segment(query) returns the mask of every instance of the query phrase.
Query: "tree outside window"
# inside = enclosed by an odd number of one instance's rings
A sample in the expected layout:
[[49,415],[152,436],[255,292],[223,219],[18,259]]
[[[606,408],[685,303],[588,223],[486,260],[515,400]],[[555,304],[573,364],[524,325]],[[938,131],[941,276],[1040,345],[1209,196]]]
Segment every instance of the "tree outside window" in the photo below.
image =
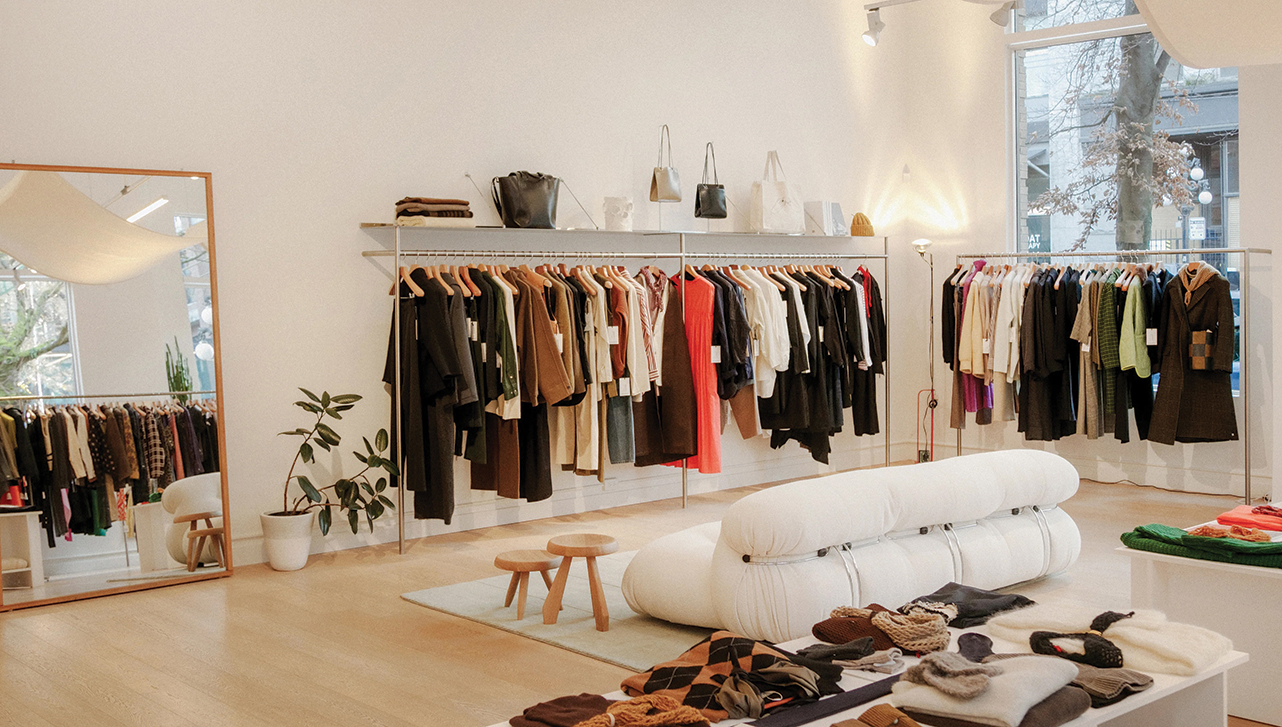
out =
[[0,395],[75,395],[78,387],[71,341],[71,310],[68,286],[63,282],[50,279],[26,268],[6,255],[0,254]]

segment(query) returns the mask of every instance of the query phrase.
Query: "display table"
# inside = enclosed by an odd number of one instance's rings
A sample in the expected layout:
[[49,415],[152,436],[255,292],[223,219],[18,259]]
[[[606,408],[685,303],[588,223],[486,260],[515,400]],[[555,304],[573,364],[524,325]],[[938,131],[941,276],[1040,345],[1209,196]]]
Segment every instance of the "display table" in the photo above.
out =
[[[1179,676],[1151,673],[1155,683],[1148,690],[1132,695],[1113,705],[1088,711],[1064,726],[1071,727],[1227,727],[1227,671],[1248,662],[1247,653],[1231,651],[1209,668],[1194,676]],[[890,702],[892,697],[883,697],[843,712],[821,718],[809,724],[815,727],[828,727],[838,721],[856,718],[871,706]],[[884,679],[889,675],[846,671],[840,684],[847,691]],[[779,648],[791,652],[820,641],[809,636],[780,644]],[[1007,642],[994,639],[994,651],[998,653],[1028,652],[1028,648],[1019,648]],[[718,727],[748,724],[750,719],[731,719],[715,723]],[[956,651],[956,636],[968,632],[985,632],[980,628],[953,631],[954,637],[949,649]],[[622,691],[603,695],[610,699],[620,700],[629,698]],[[917,659],[910,657],[905,659],[906,665],[916,663]],[[508,722],[502,722],[491,727],[503,727]],[[547,695],[551,698],[561,695]]]
[[1131,558],[1132,607],[1163,611],[1171,620],[1194,624],[1220,632],[1240,647],[1248,647],[1255,656],[1249,665],[1235,673],[1228,694],[1229,712],[1235,716],[1274,725],[1282,725],[1282,693],[1277,688],[1279,676],[1282,672],[1282,635],[1268,622],[1282,600],[1282,569],[1206,561],[1119,547],[1117,551]]

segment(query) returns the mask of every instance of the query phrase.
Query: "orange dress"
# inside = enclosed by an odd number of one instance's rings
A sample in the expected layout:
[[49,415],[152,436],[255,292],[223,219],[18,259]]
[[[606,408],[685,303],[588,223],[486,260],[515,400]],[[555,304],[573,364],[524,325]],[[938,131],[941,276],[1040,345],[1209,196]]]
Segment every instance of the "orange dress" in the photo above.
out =
[[[687,466],[708,474],[721,473],[721,407],[717,389],[717,372],[711,356],[715,291],[713,284],[701,277],[685,280],[685,300],[684,317],[692,370],[697,412],[697,455],[687,460]],[[679,292],[681,288],[680,276],[672,278]]]

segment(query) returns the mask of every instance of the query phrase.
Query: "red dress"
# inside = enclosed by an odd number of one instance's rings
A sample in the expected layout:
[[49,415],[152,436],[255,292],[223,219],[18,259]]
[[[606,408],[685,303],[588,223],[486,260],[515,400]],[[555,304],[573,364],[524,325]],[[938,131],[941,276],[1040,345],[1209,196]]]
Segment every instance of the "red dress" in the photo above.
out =
[[[697,414],[697,455],[687,460],[687,466],[708,474],[721,473],[721,406],[717,391],[717,373],[711,357],[713,318],[715,291],[713,284],[701,277],[685,280],[685,300],[684,317],[692,370]],[[681,275],[672,278],[679,292],[681,288]]]

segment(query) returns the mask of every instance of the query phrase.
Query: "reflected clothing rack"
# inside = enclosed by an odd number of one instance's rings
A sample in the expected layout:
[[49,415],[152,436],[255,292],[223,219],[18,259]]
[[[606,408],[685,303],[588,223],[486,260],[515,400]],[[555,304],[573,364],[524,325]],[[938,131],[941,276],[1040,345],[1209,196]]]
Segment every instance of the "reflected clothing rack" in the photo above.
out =
[[185,396],[211,396],[218,393],[212,389],[207,391],[183,391],[157,392],[133,394],[79,394],[0,396],[0,401],[38,401],[72,399],[105,399],[109,400]]
[[[1244,501],[1249,505],[1252,501],[1251,426],[1251,409],[1249,370],[1251,255],[1272,255],[1272,249],[1241,247],[1237,248],[1187,248],[1164,250],[1127,250],[1099,251],[962,253],[955,255],[955,261],[987,259],[1020,259],[1024,260],[1061,258],[1110,259],[1136,261],[1146,258],[1185,258],[1185,263],[1194,256],[1219,255],[1241,255],[1243,263],[1240,269],[1239,382],[1244,413],[1241,430],[1244,462]],[[962,430],[958,428],[956,446],[957,456],[962,454]]]
[[[603,236],[677,237],[679,248],[674,251],[637,252],[633,251],[611,252],[606,251],[586,252],[543,250],[428,249],[404,249],[402,245],[403,226],[365,223],[362,228],[394,228],[394,249],[362,251],[362,256],[368,258],[392,258],[391,277],[396,280],[402,259],[418,257],[444,258],[465,257],[486,259],[669,260],[677,260],[682,271],[688,261],[731,260],[810,261],[833,260],[881,260],[883,264],[883,307],[885,319],[890,320],[889,237],[882,237],[882,253],[817,252],[813,253],[705,252],[688,250],[687,236],[710,238],[722,237],[770,239],[797,241],[803,239],[832,242],[854,240],[850,237],[809,236],[777,234],[657,231],[639,231],[627,233],[600,231]],[[418,232],[454,234],[463,233],[519,234],[528,232],[561,233],[576,235],[599,232],[591,230],[528,230],[504,228],[439,228],[413,227]],[[891,460],[890,360],[888,356],[884,366],[883,422],[884,457],[883,466],[889,467]],[[398,553],[405,554],[404,487],[397,487]],[[398,383],[394,397],[398,395],[401,381],[401,336],[393,336],[395,379]],[[394,404],[398,457],[403,458],[401,407]],[[681,464],[682,509],[688,506],[688,462],[683,459]],[[393,296],[392,330],[400,331],[399,296]],[[681,275],[681,286],[683,313],[685,301],[685,276]],[[890,349],[890,336],[888,327],[886,348]]]

